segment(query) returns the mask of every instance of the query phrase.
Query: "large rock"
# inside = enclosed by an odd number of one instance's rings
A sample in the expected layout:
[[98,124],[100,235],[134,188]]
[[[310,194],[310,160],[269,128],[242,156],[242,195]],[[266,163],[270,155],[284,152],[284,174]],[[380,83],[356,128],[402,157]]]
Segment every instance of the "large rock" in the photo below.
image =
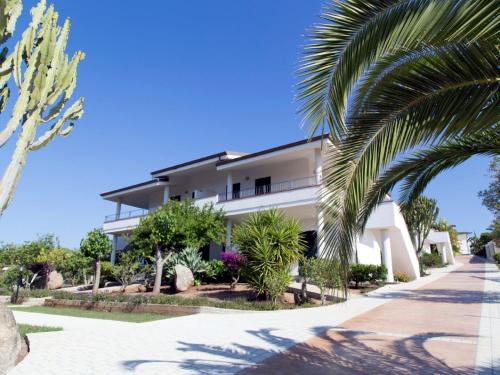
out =
[[62,275],[58,272],[54,270],[55,271],[50,272],[48,279],[47,286],[50,290],[58,289],[62,288],[64,284],[64,280]]
[[124,293],[128,294],[129,293],[139,293],[146,292],[146,286],[145,286],[141,284],[131,284],[127,286],[126,286],[124,290]]
[[176,265],[175,268],[175,286],[177,291],[180,292],[188,290],[193,284],[194,286],[194,277],[192,271],[188,268],[182,265]]
[[11,310],[7,308],[5,304],[0,302],[0,374],[6,374],[15,365],[22,346],[21,338],[18,332],[15,320]]

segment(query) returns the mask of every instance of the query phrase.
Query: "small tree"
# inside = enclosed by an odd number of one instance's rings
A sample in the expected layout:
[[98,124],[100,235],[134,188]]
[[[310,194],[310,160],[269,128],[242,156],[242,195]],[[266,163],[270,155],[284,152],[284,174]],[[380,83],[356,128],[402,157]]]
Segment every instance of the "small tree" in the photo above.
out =
[[84,256],[91,258],[94,262],[94,281],[92,293],[93,295],[97,294],[99,286],[101,269],[101,260],[110,254],[112,250],[110,242],[108,236],[104,233],[102,229],[95,229],[90,231],[84,239],[82,239],[80,246],[80,250]]
[[187,200],[181,202],[171,201],[155,211],[149,216],[142,219],[132,236],[133,247],[141,250],[145,256],[154,257],[156,272],[153,290],[153,294],[159,294],[160,290],[164,265],[173,253],[178,253],[189,247],[199,248],[212,242],[221,243],[224,238],[223,212],[214,210],[213,205],[206,205],[202,208],[196,207],[192,201]]
[[79,282],[84,281],[82,282],[87,283],[87,276],[89,272],[91,260],[85,256],[79,251],[72,251],[62,262],[60,265],[60,270],[65,278],[65,279],[69,280],[72,286],[76,286]]
[[444,218],[441,218],[438,222],[433,225],[434,229],[439,231],[448,232],[450,239],[451,244],[452,246],[452,250],[457,254],[460,250],[460,245],[458,239],[458,233],[454,227],[454,226],[450,225]]
[[292,264],[300,259],[304,244],[300,234],[302,230],[297,220],[288,218],[280,211],[274,209],[266,211],[261,211],[250,215],[246,221],[234,228],[233,235],[233,243],[238,245],[240,252],[246,257],[245,276],[258,295],[270,299],[270,286],[280,285],[276,281],[283,281],[282,273],[289,271]]
[[435,224],[439,211],[436,200],[428,198],[424,196],[420,196],[402,208],[402,212],[408,228],[409,233],[417,255],[420,255],[423,248],[424,242],[428,235],[433,225]]

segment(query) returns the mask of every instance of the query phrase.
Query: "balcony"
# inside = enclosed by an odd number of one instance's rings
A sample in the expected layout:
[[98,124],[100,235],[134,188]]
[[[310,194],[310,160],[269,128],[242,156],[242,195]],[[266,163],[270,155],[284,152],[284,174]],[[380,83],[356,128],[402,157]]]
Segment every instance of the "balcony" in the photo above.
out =
[[120,214],[118,214],[106,215],[104,221],[105,223],[120,220],[135,218],[145,216],[149,214],[149,210],[143,209],[136,209],[130,211],[120,212]]
[[316,176],[311,176],[297,179],[253,187],[253,188],[230,192],[218,193],[218,203],[253,197],[282,192],[290,191],[303,188],[312,187],[318,185]]

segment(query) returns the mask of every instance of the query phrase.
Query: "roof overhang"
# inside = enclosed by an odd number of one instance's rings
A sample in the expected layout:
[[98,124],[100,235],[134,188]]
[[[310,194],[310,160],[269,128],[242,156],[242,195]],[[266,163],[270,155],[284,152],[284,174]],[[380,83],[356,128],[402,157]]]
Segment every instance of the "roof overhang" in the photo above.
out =
[[120,198],[127,194],[131,194],[144,191],[145,190],[149,190],[156,187],[162,187],[168,184],[168,180],[153,179],[155,180],[152,180],[122,188],[103,193],[100,194],[102,198],[108,200],[117,202],[121,200]]

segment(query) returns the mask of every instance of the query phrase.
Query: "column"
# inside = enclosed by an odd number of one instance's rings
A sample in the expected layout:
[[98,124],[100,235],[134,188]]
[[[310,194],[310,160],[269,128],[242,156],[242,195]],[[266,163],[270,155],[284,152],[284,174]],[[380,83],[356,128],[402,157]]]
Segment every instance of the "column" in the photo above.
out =
[[227,220],[226,225],[226,236],[225,247],[225,251],[231,251],[231,245],[232,227],[232,222],[231,220]]
[[170,187],[171,186],[167,185],[164,187],[163,196],[163,204],[164,204],[168,203],[170,194]]
[[226,194],[226,200],[231,200],[232,198],[232,191],[233,185],[232,174],[229,172],[227,175]]
[[441,256],[442,262],[444,264],[448,263],[447,262],[446,245],[445,245],[441,243],[436,244],[436,245]]
[[387,269],[387,282],[394,282],[394,278],[392,260],[391,242],[390,241],[389,230],[385,229],[381,230],[382,248],[382,255],[383,263]]
[[315,149],[314,158],[314,171],[316,179],[316,184],[320,184],[322,180],[322,168],[321,153],[321,149],[317,148],[319,149]]
[[111,258],[110,260],[112,265],[114,265],[116,261],[116,256],[118,244],[118,235],[114,234],[113,236],[112,245],[112,249]]
[[323,257],[325,252],[324,250],[323,231],[324,225],[323,214],[318,206],[317,211],[317,256],[319,257]]
[[115,218],[116,220],[120,219],[121,211],[121,202],[119,201],[116,202]]

